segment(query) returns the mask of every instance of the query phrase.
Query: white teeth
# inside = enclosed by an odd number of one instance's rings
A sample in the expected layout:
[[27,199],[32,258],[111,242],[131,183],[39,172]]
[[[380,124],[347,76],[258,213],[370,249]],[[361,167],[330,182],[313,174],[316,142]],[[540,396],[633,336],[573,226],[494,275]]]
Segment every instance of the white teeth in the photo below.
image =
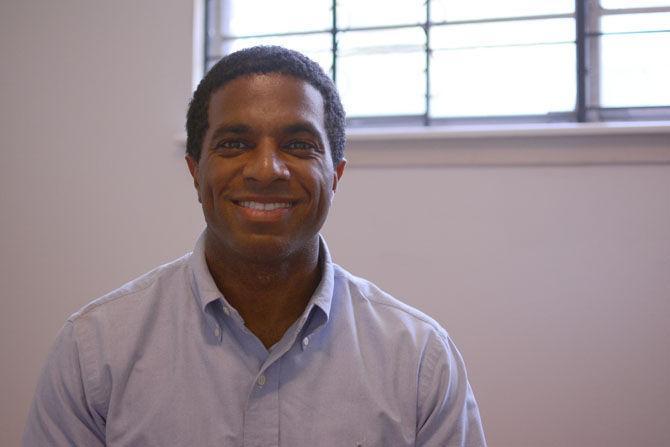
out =
[[244,207],[253,209],[258,210],[269,211],[278,209],[283,208],[289,208],[291,204],[286,202],[268,203],[262,203],[251,201],[243,201],[239,204]]

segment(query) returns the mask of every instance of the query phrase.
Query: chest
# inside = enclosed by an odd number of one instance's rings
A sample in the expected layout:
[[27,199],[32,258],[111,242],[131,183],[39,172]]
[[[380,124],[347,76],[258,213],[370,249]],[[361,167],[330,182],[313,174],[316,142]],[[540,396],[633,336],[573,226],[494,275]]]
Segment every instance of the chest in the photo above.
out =
[[138,358],[124,379],[120,373],[113,381],[106,428],[108,446],[203,446],[214,445],[237,446],[321,446],[413,445],[416,421],[416,372],[404,365],[384,364],[371,353],[363,352],[356,353],[353,346],[320,346],[315,341],[309,350],[299,343],[275,361],[264,363],[243,355],[229,347],[194,348],[185,353],[165,355],[148,352]]

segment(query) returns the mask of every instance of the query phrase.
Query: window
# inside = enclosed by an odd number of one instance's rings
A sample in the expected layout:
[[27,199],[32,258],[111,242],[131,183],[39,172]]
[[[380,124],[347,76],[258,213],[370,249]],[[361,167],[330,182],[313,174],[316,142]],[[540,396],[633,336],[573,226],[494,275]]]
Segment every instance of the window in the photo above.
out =
[[670,119],[670,56],[670,0],[472,0],[285,0],[278,2],[263,0],[206,0],[205,70],[228,52],[259,44],[281,45],[301,51],[322,65],[337,83],[351,125],[424,125],[458,123],[582,122],[586,121]]

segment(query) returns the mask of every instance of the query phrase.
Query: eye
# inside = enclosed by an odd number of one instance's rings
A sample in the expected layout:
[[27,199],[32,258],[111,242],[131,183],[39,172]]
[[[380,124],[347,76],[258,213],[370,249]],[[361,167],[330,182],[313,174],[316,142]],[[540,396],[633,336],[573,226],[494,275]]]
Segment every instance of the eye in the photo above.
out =
[[252,146],[248,143],[242,140],[232,139],[234,140],[222,140],[214,144],[212,151],[215,152],[220,156],[227,157],[231,157],[239,155],[251,148]]
[[283,147],[288,150],[303,151],[317,151],[318,149],[316,145],[310,142],[301,140],[296,140],[288,143]]
[[242,141],[236,140],[226,140],[218,142],[215,146],[215,148],[220,149],[245,149],[249,147],[250,146],[246,143]]

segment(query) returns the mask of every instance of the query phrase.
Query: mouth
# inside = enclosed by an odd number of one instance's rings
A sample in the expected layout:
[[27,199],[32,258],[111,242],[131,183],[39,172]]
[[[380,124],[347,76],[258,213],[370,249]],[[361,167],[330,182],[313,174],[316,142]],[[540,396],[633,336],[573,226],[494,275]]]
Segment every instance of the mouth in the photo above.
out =
[[281,198],[261,198],[254,200],[243,199],[241,200],[232,200],[232,203],[235,204],[238,211],[238,216],[245,222],[257,224],[277,224],[288,218],[291,214],[292,210],[298,202],[291,201]]
[[293,206],[293,202],[274,202],[266,203],[268,202],[246,201],[232,201],[237,205],[241,207],[253,210],[262,211],[272,211],[280,209],[287,209]]

